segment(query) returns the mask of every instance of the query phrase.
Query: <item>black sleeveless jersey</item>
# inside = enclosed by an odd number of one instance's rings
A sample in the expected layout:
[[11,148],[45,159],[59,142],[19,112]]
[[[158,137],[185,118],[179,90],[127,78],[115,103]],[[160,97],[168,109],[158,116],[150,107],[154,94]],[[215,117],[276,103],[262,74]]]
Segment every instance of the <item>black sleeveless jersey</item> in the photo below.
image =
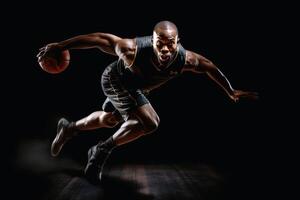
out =
[[169,80],[175,77],[180,74],[185,63],[185,59],[186,51],[179,43],[178,48],[172,60],[169,64],[162,69],[159,68],[153,61],[156,57],[152,44],[152,36],[147,36],[143,37],[136,37],[136,43],[137,47],[136,52],[135,59],[133,63],[130,67],[126,67],[121,59],[118,62],[118,68],[123,80],[124,84],[129,86],[135,88],[141,89],[145,91],[150,91],[160,86]]

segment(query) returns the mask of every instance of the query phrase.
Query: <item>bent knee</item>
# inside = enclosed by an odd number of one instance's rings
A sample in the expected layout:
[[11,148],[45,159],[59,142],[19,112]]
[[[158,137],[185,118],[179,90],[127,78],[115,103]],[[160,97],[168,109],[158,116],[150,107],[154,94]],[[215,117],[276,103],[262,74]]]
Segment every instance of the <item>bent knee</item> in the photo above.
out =
[[157,130],[158,127],[160,122],[159,118],[158,117],[155,119],[153,119],[146,122],[144,122],[143,126],[145,133],[145,134],[149,134],[152,133]]

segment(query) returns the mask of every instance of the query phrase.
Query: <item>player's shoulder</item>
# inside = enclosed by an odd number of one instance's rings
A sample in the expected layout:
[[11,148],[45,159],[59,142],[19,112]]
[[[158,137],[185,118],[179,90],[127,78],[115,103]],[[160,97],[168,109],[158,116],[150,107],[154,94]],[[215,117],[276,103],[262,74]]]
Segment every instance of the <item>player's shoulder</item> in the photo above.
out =
[[135,49],[136,47],[136,39],[134,38],[124,38],[120,40],[119,40],[117,44],[117,47],[121,50],[123,51]]
[[195,63],[196,61],[197,63],[197,54],[192,51],[188,50],[186,50],[185,60],[186,60],[185,64],[188,65],[194,65]]

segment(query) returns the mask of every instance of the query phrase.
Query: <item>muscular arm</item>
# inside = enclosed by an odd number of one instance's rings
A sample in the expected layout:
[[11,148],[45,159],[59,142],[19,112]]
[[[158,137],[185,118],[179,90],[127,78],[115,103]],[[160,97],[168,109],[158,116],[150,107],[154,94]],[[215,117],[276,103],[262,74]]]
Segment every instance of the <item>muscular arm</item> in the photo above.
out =
[[258,99],[258,94],[255,92],[244,91],[240,90],[236,90],[232,88],[229,82],[225,76],[211,61],[200,55],[191,51],[187,51],[186,54],[186,62],[183,71],[191,71],[197,73],[205,73],[220,86],[223,88],[223,89],[231,99],[235,102],[237,102],[241,97],[255,100]]
[[102,33],[93,33],[84,35],[80,35],[57,43],[53,43],[49,44],[42,48],[37,56],[39,60],[46,56],[52,52],[57,51],[62,51],[68,49],[81,49],[98,48],[102,51],[109,54],[118,56],[129,66],[131,65],[134,59],[135,54],[136,44],[134,39],[123,39],[117,36],[110,34],[106,33]]
[[234,98],[234,90],[225,76],[211,61],[200,55],[191,51],[187,51],[186,56],[186,63],[184,67],[184,71],[191,71],[195,73],[205,73],[220,86],[221,86],[226,93],[227,93],[230,98]]
[[109,54],[116,55],[115,48],[117,44],[121,39],[120,37],[110,34],[106,33],[102,33],[98,32],[100,33],[93,33],[84,35],[80,35],[60,42],[56,44],[62,49],[60,50],[71,49],[81,49],[98,48],[104,52]]

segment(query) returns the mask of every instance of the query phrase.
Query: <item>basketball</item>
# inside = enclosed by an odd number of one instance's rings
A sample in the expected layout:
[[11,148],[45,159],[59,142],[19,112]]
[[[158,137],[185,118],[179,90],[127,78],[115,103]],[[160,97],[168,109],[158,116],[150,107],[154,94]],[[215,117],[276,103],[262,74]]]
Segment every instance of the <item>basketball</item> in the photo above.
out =
[[70,54],[68,50],[63,50],[65,51],[60,51],[47,55],[42,59],[39,62],[40,67],[45,71],[51,74],[57,74],[62,72],[67,69],[68,65],[69,67],[70,58]]

